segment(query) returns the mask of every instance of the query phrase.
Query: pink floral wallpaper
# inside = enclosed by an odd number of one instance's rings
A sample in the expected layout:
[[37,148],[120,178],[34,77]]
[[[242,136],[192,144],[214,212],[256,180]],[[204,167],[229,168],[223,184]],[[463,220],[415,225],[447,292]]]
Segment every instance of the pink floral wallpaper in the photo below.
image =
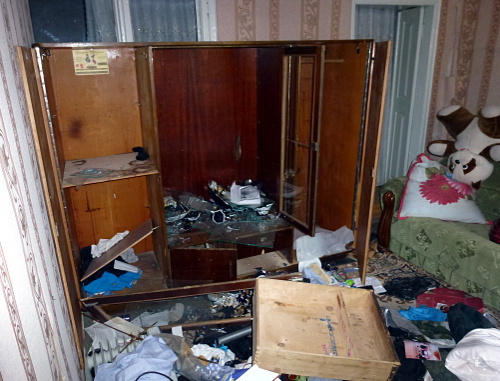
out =
[[[435,117],[437,110],[451,104],[460,103],[474,113],[486,104],[500,104],[500,75],[495,75],[500,68],[500,40],[498,36],[500,21],[500,0],[442,0],[434,72],[434,76],[428,121],[427,140],[446,137],[446,131],[437,121]],[[217,19],[218,39],[222,41],[273,40],[345,39],[350,38],[352,0],[217,0]]]
[[16,45],[30,46],[33,41],[28,0],[0,0],[0,202],[0,313],[2,332],[0,338],[0,380],[77,380],[82,379],[61,281],[38,172],[34,145],[16,52]]

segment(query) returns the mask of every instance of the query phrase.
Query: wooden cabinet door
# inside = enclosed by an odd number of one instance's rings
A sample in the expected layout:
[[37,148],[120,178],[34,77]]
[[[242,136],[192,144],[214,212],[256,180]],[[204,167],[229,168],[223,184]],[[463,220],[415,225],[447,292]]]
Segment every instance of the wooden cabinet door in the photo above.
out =
[[67,227],[68,225],[63,203],[61,185],[59,180],[55,153],[52,143],[50,130],[41,81],[37,63],[37,58],[35,50],[26,48],[18,47],[18,55],[28,108],[38,162],[47,209],[55,245],[62,280],[75,340],[76,348],[80,362],[80,367],[84,366],[81,348],[83,347],[83,330],[80,309],[80,286],[76,272],[75,260]]
[[333,41],[326,43],[323,82],[323,90],[320,141],[320,157],[318,181],[317,224],[323,228],[333,231],[343,226],[354,229],[354,206],[359,177],[359,169],[360,151],[362,143],[364,114],[365,110],[367,75],[371,43],[366,41]]
[[282,148],[282,162],[279,205],[282,215],[300,230],[309,235],[314,235],[316,215],[316,192],[318,161],[319,116],[320,111],[322,59],[323,46],[298,46],[284,49],[284,85]]
[[376,179],[378,164],[379,149],[385,97],[390,54],[391,42],[380,42],[374,44],[370,54],[369,77],[367,91],[366,114],[364,124],[363,148],[360,163],[360,184],[358,190],[355,212],[355,224],[356,228],[355,245],[360,277],[364,280],[366,276],[366,269],[370,239],[373,207],[375,195]]
[[366,275],[366,262],[369,246],[378,152],[389,54],[388,43],[375,44],[370,41],[333,41],[325,43],[326,47],[324,64],[319,155],[317,210],[317,225],[333,231],[345,225],[354,231],[355,239],[354,245],[362,277]]

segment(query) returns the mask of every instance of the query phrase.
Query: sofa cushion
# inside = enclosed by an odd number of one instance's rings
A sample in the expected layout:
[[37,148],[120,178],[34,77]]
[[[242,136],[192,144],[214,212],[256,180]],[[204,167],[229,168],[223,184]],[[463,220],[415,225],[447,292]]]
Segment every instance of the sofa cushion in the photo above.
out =
[[412,217],[404,220],[397,220],[391,227],[391,233],[390,250],[433,274],[457,288],[475,296],[480,297],[489,305],[500,310],[500,285],[498,281],[500,277],[500,245],[490,241],[488,237],[489,225],[442,221],[437,219]]
[[494,170],[492,175],[482,183],[480,189],[476,192],[475,199],[476,204],[483,213],[486,219],[493,221],[496,219],[500,218],[500,163],[494,163]]

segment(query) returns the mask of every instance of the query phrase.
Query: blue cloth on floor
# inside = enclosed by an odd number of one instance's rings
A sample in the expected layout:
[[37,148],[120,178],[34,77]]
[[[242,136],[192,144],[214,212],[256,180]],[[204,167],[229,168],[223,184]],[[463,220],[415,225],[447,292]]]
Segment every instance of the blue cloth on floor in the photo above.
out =
[[125,273],[118,277],[115,275],[108,272],[104,272],[102,276],[90,283],[83,287],[85,291],[91,294],[97,294],[110,291],[117,291],[126,288],[131,288],[142,275],[142,271],[137,272],[139,273],[129,272]]
[[438,309],[429,307],[422,305],[417,308],[410,306],[408,310],[399,310],[400,315],[404,317],[409,320],[421,320],[436,321],[441,322],[447,320],[447,314]]

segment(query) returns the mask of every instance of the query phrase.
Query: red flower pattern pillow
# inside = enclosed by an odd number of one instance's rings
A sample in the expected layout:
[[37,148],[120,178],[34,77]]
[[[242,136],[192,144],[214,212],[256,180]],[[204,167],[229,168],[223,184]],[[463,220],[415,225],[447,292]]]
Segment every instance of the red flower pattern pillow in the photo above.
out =
[[447,176],[447,168],[439,163],[433,160],[425,154],[420,154],[412,164],[408,172],[407,179],[398,214],[398,219],[404,219],[408,217],[430,217],[443,220],[485,224],[489,223],[485,218],[473,200],[474,190],[467,184],[456,181]]

